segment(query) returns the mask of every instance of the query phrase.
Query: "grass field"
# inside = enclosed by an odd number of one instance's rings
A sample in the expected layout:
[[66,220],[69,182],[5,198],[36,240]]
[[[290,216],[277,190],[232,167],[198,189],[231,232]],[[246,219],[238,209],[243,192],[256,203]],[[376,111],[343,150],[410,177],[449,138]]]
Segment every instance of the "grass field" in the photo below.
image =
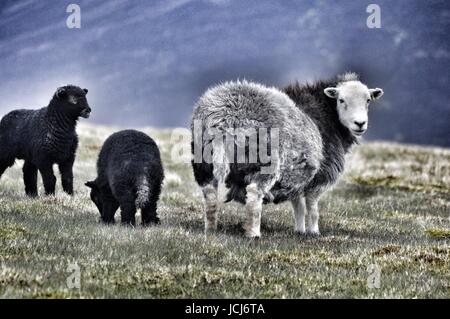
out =
[[[156,227],[135,229],[98,224],[99,215],[90,200],[84,182],[95,177],[95,162],[101,143],[115,128],[79,125],[80,145],[74,170],[76,194],[73,198],[63,194],[58,184],[56,197],[25,198],[20,161],[5,173],[0,182],[0,298],[100,298],[109,297],[142,298],[204,298],[208,297],[231,298],[304,298],[382,298],[450,298],[450,150],[416,147],[383,143],[368,143],[356,148],[349,158],[346,173],[335,188],[322,198],[320,223],[322,235],[315,239],[294,234],[290,204],[264,206],[261,240],[253,241],[244,238],[242,228],[244,217],[242,206],[233,204],[222,207],[219,216],[219,230],[216,235],[205,237],[203,230],[202,199],[199,189],[194,182],[190,165],[171,161],[170,130],[144,130],[157,140],[161,149],[167,175],[159,209],[162,224]],[[81,287],[71,289],[67,286],[68,266],[74,262],[80,267]],[[379,285],[367,285],[378,273],[379,268]],[[39,191],[43,193],[41,180]]]

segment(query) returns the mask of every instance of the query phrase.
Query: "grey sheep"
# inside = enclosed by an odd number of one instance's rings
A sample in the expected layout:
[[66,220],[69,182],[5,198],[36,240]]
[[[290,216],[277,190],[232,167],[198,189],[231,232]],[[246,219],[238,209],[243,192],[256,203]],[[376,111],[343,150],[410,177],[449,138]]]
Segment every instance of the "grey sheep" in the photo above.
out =
[[[289,200],[294,207],[295,232],[319,235],[319,219],[318,202],[321,195],[336,182],[344,168],[344,156],[367,129],[369,103],[381,97],[384,92],[380,89],[368,89],[353,72],[332,79],[304,85],[298,83],[288,86],[282,90],[244,81],[230,82],[211,88],[200,98],[195,107],[191,127],[194,177],[202,189],[205,203],[205,231],[215,230],[217,226],[217,188],[219,183],[224,183],[228,189],[227,201],[233,200],[245,204],[246,218],[244,227],[247,237],[260,237],[260,228],[262,205],[269,202],[278,203]],[[261,151],[266,143],[270,162],[261,157]],[[245,151],[244,160],[238,158],[239,147]],[[256,161],[250,159],[253,153],[257,154]]]
[[164,174],[158,147],[152,138],[141,132],[133,130],[123,130],[110,135],[102,146],[97,163],[97,177],[94,181],[90,181],[85,184],[91,189],[90,196],[100,213],[103,223],[114,223],[114,216],[116,211],[120,206],[121,212],[121,223],[128,225],[135,225],[136,208],[141,208],[142,224],[147,225],[160,222],[157,216],[157,204],[161,191]]
[[33,197],[38,195],[37,182],[37,171],[41,173],[46,194],[55,194],[56,177],[53,172],[53,164],[58,164],[61,176],[63,190],[69,194],[73,194],[73,174],[72,170],[78,143],[78,138],[76,132],[76,125],[79,117],[88,118],[91,110],[86,98],[87,89],[82,89],[76,86],[69,85],[58,88],[48,106],[37,110],[15,110],[5,115],[0,122],[0,143],[1,147],[0,158],[0,178],[6,169],[14,164],[16,159],[24,159],[23,174],[26,194]]

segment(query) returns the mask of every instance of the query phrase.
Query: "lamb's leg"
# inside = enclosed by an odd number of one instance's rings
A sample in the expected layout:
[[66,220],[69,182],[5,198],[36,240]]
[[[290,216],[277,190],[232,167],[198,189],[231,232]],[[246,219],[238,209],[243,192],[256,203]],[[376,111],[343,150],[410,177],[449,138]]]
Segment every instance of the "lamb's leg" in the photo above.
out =
[[70,158],[72,159],[66,161],[59,164],[59,168],[61,176],[61,181],[62,187],[65,192],[70,195],[73,195],[73,168],[74,158]]
[[107,224],[112,224],[115,222],[114,217],[116,212],[119,207],[119,204],[116,199],[113,195],[111,189],[107,186],[102,188],[101,187],[100,193],[101,191],[101,201],[102,205],[101,216],[102,222],[106,223]]
[[127,225],[135,226],[135,220],[136,208],[135,201],[134,203],[135,198],[131,191],[123,190],[119,198],[118,196],[117,200],[120,206],[121,214],[121,220],[122,224]]
[[124,203],[120,205],[121,213],[121,220],[122,224],[127,225],[135,226],[136,222],[135,221],[136,208],[134,203]]
[[33,197],[35,197],[38,195],[37,182],[37,167],[29,161],[25,161],[24,165],[23,166],[23,175],[26,195]]
[[150,195],[148,201],[143,208],[141,208],[142,225],[145,226],[151,224],[159,224],[160,220],[157,215],[157,204],[160,196],[161,190],[161,183],[155,180],[155,184],[151,188]]
[[15,160],[15,158],[0,158],[0,178],[8,167],[10,167],[14,164]]
[[53,168],[51,164],[46,164],[39,166],[39,170],[41,174],[43,181],[46,196],[47,195],[53,195],[55,194],[55,190],[56,178],[53,172]]
[[145,205],[141,210],[142,222],[143,226],[146,226],[152,224],[159,224],[160,220],[157,216],[157,204],[156,200],[154,200]]
[[261,215],[264,193],[254,182],[246,187],[247,194],[245,207],[246,211],[246,222],[244,226],[245,231],[245,235],[250,238],[256,238],[261,236],[260,230],[261,220]]
[[213,184],[209,184],[202,188],[204,198],[205,210],[205,232],[211,231],[215,231],[217,228],[217,200],[218,202],[217,195],[217,186],[211,185]]
[[319,213],[318,206],[319,196],[317,195],[307,195],[306,198],[307,218],[308,216],[307,229],[307,233],[313,235],[320,235],[319,226],[318,224],[319,220]]
[[295,223],[294,231],[297,233],[301,234],[305,234],[305,221],[306,211],[307,213],[305,198],[302,196],[300,196],[293,200],[292,199],[292,204],[294,211],[293,210]]
[[0,179],[1,177],[5,171],[8,167],[8,165],[6,165],[0,164]]
[[105,200],[103,203],[102,215],[101,217],[103,222],[109,224],[113,224],[114,222],[114,216],[119,206],[119,204],[114,200]]

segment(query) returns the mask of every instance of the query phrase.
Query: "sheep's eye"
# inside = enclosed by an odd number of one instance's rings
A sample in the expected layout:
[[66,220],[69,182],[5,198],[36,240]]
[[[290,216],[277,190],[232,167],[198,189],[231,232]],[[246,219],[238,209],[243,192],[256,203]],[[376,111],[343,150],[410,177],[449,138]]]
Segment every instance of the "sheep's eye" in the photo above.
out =
[[78,100],[77,102],[77,97],[73,95],[70,95],[68,99],[69,103],[73,104],[77,104]]
[[342,99],[339,99],[340,104],[341,103],[343,103],[346,102]]
[[370,103],[372,101],[369,99],[368,98],[367,103]]

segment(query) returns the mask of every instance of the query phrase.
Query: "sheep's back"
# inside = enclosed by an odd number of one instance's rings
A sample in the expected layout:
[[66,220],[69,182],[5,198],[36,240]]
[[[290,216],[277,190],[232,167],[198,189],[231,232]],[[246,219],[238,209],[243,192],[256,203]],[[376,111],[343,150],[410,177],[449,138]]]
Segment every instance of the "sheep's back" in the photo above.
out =
[[293,102],[282,92],[271,88],[267,88],[257,84],[244,81],[240,82],[228,82],[210,89],[199,99],[194,110],[193,117],[193,121],[198,120],[202,122],[202,126],[206,128],[216,128],[224,130],[228,128],[247,128],[274,127],[279,126],[288,119],[288,107],[293,106]]
[[164,175],[158,147],[154,141],[148,136],[141,132],[133,130],[125,130],[113,134],[105,141],[100,152],[97,164],[98,177],[101,183],[107,183],[112,188],[120,186],[120,187],[135,186],[137,182],[141,182],[143,177],[160,183]]
[[23,158],[28,153],[32,152],[31,148],[38,144],[37,141],[43,135],[41,127],[42,121],[42,115],[43,109],[35,110],[23,109],[19,109],[10,112],[4,116],[0,122],[0,133],[1,143],[6,151],[7,149],[19,158]]

